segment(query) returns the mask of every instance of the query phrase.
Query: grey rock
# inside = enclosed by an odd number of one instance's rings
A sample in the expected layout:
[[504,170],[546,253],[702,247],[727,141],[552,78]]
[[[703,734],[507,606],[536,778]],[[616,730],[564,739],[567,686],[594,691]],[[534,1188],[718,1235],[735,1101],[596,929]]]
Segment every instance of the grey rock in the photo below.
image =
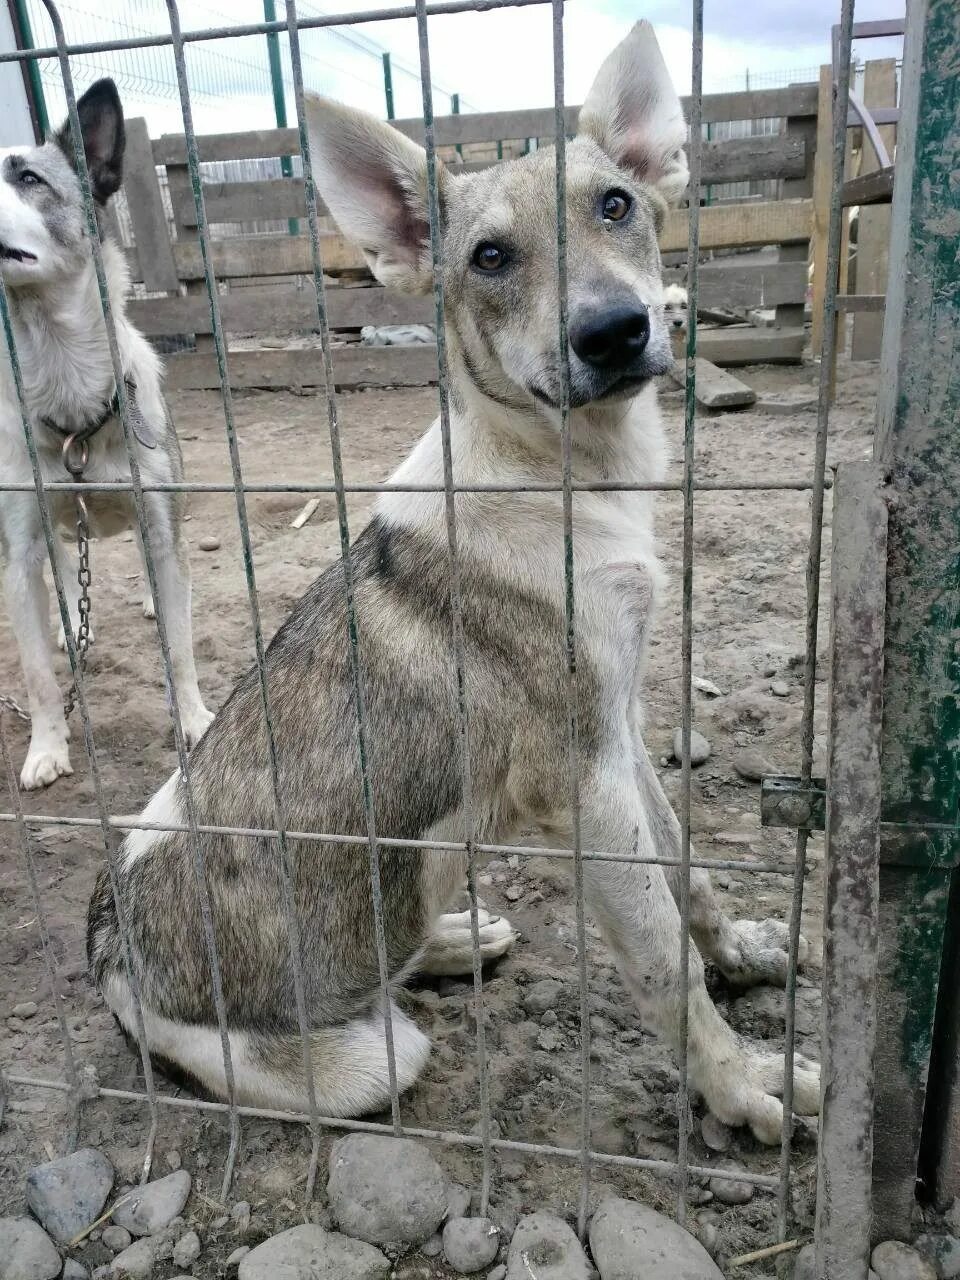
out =
[[34,1221],[25,1218],[0,1218],[0,1280],[52,1280],[60,1275],[62,1264],[60,1255],[50,1238]]
[[[742,1205],[750,1202],[754,1195],[754,1187],[751,1183],[727,1178],[713,1177],[708,1184],[708,1188],[713,1194],[716,1201],[728,1205]],[[730,1168],[733,1167],[725,1162],[717,1168]]]
[[694,676],[692,682],[695,689],[709,697],[718,697],[722,696],[723,691],[713,682],[702,677]]
[[85,1267],[74,1259],[67,1259],[64,1264],[61,1280],[89,1280],[89,1273]]
[[514,1233],[508,1255],[506,1280],[529,1280],[532,1274],[537,1280],[587,1280],[588,1264],[577,1237],[566,1222],[548,1213],[539,1212],[521,1218]]
[[469,1213],[471,1201],[471,1194],[467,1188],[459,1184],[451,1183],[447,1189],[446,1214],[447,1219],[466,1217]]
[[200,549],[206,552],[210,552],[218,550],[221,545],[220,539],[214,535],[208,535],[201,538],[199,542]]
[[925,1258],[912,1247],[899,1241],[885,1241],[875,1247],[871,1256],[871,1264],[880,1280],[938,1280],[936,1267],[929,1259]]
[[189,1197],[191,1186],[191,1176],[186,1170],[180,1169],[164,1177],[133,1189],[123,1199],[113,1213],[113,1223],[124,1227],[134,1236],[146,1236],[163,1230],[179,1215]]
[[252,1250],[250,1246],[245,1245],[237,1248],[227,1257],[225,1265],[228,1269],[239,1265],[240,1261]]
[[104,1229],[101,1236],[102,1243],[115,1255],[131,1245],[132,1239],[131,1233],[122,1227],[113,1225]]
[[695,1238],[671,1220],[644,1205],[609,1196],[602,1201],[591,1222],[589,1234],[592,1253],[603,1280],[643,1280],[654,1275],[659,1280],[723,1280],[722,1274],[705,1249]]
[[536,1041],[538,1048],[546,1052],[555,1052],[561,1043],[560,1037],[556,1031],[550,1028],[547,1028],[540,1031]]
[[150,1280],[158,1259],[159,1248],[158,1241],[150,1236],[137,1240],[115,1257],[110,1265],[109,1276],[114,1277],[122,1277],[122,1280]]
[[443,1247],[442,1236],[437,1232],[421,1245],[421,1252],[428,1257],[438,1257],[442,1251]]
[[784,698],[788,697],[791,691],[789,684],[785,681],[781,680],[774,680],[770,685],[770,690],[773,695],[777,697]]
[[12,1008],[11,1015],[18,1018],[27,1019],[34,1017],[38,1011],[38,1006],[36,1002],[32,1001],[20,1002]]
[[390,1272],[390,1264],[381,1252],[371,1245],[322,1228],[313,1224],[304,1224],[272,1237],[244,1255],[239,1262],[238,1280],[386,1280]]
[[729,1149],[732,1139],[732,1130],[710,1112],[706,1112],[701,1122],[701,1134],[705,1145],[713,1151],[722,1153]]
[[732,762],[736,773],[742,778],[749,781],[759,781],[765,776],[777,775],[778,769],[759,751],[751,749],[744,749],[735,755]]
[[417,1246],[434,1234],[447,1213],[447,1185],[442,1170],[426,1148],[410,1140],[366,1134],[353,1134],[337,1141],[331,1150],[328,1195],[331,1212],[343,1233],[368,1243],[398,1247]]
[[54,1241],[63,1245],[95,1221],[102,1211],[113,1184],[114,1170],[109,1160],[94,1148],[83,1148],[71,1154],[38,1166],[31,1170],[26,1179],[26,1200],[28,1207]]
[[942,1280],[955,1280],[960,1274],[960,1242],[951,1235],[943,1233],[925,1232],[914,1241],[914,1247],[923,1255],[933,1261]]
[[[690,751],[691,757],[691,764],[695,766],[703,763],[711,756],[711,747],[706,738],[696,730],[692,730]],[[682,730],[678,728],[674,730],[673,741],[673,750],[674,758],[678,761],[682,760]]]
[[191,1231],[180,1237],[173,1249],[172,1254],[173,1264],[179,1268],[186,1268],[191,1266],[199,1256],[201,1251],[201,1245],[199,1237],[196,1231]]
[[469,1275],[481,1271],[495,1261],[500,1245],[499,1228],[489,1218],[472,1218],[460,1217],[449,1220],[443,1229],[443,1250],[446,1261],[458,1274]]
[[485,1280],[506,1280],[507,1273],[507,1269],[506,1265],[501,1264],[489,1272]]
[[562,991],[562,985],[557,979],[541,979],[527,988],[522,997],[524,1007],[528,1014],[541,1015],[556,1005]]

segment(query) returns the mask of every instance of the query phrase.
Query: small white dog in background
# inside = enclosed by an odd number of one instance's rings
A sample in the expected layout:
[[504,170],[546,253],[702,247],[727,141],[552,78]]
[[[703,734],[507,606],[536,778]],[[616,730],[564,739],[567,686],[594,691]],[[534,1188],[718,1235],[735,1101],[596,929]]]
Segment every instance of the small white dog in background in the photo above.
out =
[[684,332],[687,328],[688,312],[688,297],[687,290],[682,286],[674,284],[665,285],[663,292],[664,318],[667,325],[671,330]]

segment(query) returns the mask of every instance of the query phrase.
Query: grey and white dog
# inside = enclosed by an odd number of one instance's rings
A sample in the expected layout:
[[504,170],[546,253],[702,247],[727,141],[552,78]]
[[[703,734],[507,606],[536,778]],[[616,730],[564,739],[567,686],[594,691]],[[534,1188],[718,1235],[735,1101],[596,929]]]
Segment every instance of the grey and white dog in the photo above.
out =
[[[73,433],[86,434],[89,456],[83,480],[94,482],[130,481],[130,466],[115,405],[116,387],[69,129],[65,127],[44,145],[8,149],[0,154],[0,267],[6,287],[28,409],[45,482],[70,480],[62,455],[63,441]],[[4,568],[3,584],[28,693],[32,737],[20,779],[24,789],[41,788],[70,772],[69,732],[55,675],[49,623],[49,603],[43,573],[46,550],[36,496],[25,492],[0,493],[0,547]],[[127,391],[135,421],[137,459],[144,482],[171,483],[184,478],[180,447],[162,396],[159,359],[125,314],[129,276],[123,252],[109,237],[103,237],[103,257]],[[182,496],[166,493],[145,494],[149,531],[187,742],[196,743],[213,717],[201,700],[192,650],[189,565],[182,529]],[[120,188],[125,138],[122,108],[114,82],[101,79],[77,103],[94,199],[100,207]],[[0,345],[0,471],[9,482],[32,482],[33,476],[6,344]],[[136,526],[131,496],[99,493],[87,496],[91,534],[104,537]],[[57,537],[59,566],[76,633],[79,591],[76,556],[65,537]],[[62,535],[74,529],[74,503],[70,493],[49,493],[52,513]],[[144,600],[144,615],[153,618],[154,606],[149,594]]]
[[[686,188],[685,122],[651,26],[641,23],[606,60],[585,104],[567,162],[572,465],[576,481],[654,481],[663,475],[664,446],[652,380],[671,365],[656,234],[667,205]],[[457,484],[557,485],[560,474],[554,154],[544,150],[484,172],[439,176],[450,369],[453,466]],[[498,843],[535,824],[552,843],[572,841],[565,699],[563,536],[559,493],[459,494],[456,500],[477,838]],[[383,836],[452,842],[464,839],[463,782],[443,494],[384,494],[351,551],[377,828]],[[640,735],[641,670],[658,571],[648,494],[580,491],[575,498],[574,539],[583,847],[592,850],[676,859],[681,836]],[[390,1095],[367,858],[363,845],[291,842],[317,1102],[323,1114],[352,1115],[383,1107]],[[304,1109],[306,1092],[276,843],[272,839],[203,835],[238,1101],[273,1108]],[[315,582],[270,644],[267,666],[287,828],[354,835],[365,831],[342,568],[334,565]],[[120,882],[150,1049],[222,1098],[226,1086],[189,838],[180,831],[132,832],[122,848]],[[308,103],[309,137],[318,186],[339,225],[363,247],[379,280],[411,291],[431,288],[425,153],[403,135],[364,113],[316,97]],[[734,922],[722,915],[705,872],[693,872],[688,1024],[690,1081],[718,1117],[776,1143],[781,1133],[783,1060],[742,1043],[721,1019],[705,988],[703,954],[738,982],[785,980],[787,933],[781,922]],[[676,1046],[680,1023],[678,875],[653,863],[588,860],[583,868],[588,905],[643,1016]],[[468,974],[472,963],[469,918],[445,912],[466,871],[461,852],[381,848],[380,861],[388,965],[394,985],[415,971]],[[275,822],[257,677],[251,672],[237,687],[191,758],[193,794],[200,823],[270,828]],[[90,904],[88,944],[92,972],[124,1029],[136,1022],[114,904],[104,875]],[[392,1004],[399,1087],[413,1084],[429,1053],[427,1037]],[[435,422],[393,479],[442,484],[441,433]],[[175,774],[150,801],[142,817],[163,828],[185,823],[183,782]],[[501,956],[515,939],[509,923],[481,914],[482,957]],[[818,1109],[818,1070],[801,1062],[794,1097],[799,1112]]]

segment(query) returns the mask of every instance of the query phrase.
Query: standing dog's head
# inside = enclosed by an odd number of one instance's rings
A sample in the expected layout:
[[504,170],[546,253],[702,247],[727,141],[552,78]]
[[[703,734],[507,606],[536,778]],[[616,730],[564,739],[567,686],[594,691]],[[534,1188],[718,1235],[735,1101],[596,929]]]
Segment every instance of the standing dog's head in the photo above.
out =
[[674,284],[666,285],[663,291],[664,317],[668,328],[680,331],[686,330],[688,316],[688,297],[687,290],[682,286]]
[[[629,397],[671,365],[669,337],[663,314],[658,236],[668,203],[677,200],[687,186],[686,125],[651,25],[642,21],[605,61],[581,110],[577,137],[567,146],[568,276],[571,400],[573,407]],[[458,175],[438,166],[444,281],[448,325],[468,378],[485,394],[510,406],[557,405],[559,394],[555,157],[552,147],[475,174]],[[362,245],[374,274],[385,284],[417,293],[429,290],[431,279],[425,151],[394,129],[364,113],[318,97],[307,98],[308,130],[316,180],[328,207],[346,235]]]
[[[8,148],[0,152],[0,270],[8,287],[38,286],[56,282],[75,272],[87,260],[86,225],[80,184],[74,161],[75,153],[68,123],[43,145]],[[125,137],[122,107],[114,81],[106,78],[95,83],[77,102],[86,157],[94,199],[102,206],[118,189],[122,180],[122,165]]]

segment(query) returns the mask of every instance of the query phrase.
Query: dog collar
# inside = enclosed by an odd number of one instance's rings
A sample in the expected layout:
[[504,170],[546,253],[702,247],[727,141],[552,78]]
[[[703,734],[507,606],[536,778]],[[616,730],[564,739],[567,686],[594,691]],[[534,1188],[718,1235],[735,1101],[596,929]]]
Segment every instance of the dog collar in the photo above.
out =
[[[79,441],[86,441],[93,437],[109,420],[120,415],[119,389],[117,389],[110,400],[99,415],[80,428],[66,428],[51,418],[42,415],[41,421],[47,428],[65,437],[71,437]],[[135,437],[142,446],[149,449],[155,448],[157,444],[156,436],[145,420],[139,409],[136,397],[136,383],[131,379],[125,379],[129,423]]]

